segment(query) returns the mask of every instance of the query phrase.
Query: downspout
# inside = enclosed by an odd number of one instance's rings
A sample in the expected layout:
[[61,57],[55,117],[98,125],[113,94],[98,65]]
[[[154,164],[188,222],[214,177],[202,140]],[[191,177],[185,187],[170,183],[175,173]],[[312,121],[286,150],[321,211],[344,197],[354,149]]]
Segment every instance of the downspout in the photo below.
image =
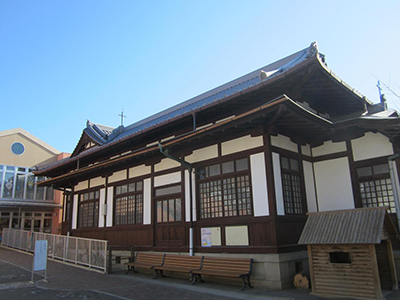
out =
[[172,160],[176,161],[189,170],[189,192],[190,196],[189,197],[190,203],[189,207],[190,211],[190,221],[189,240],[189,255],[192,256],[194,255],[193,246],[193,200],[192,191],[193,193],[192,186],[192,180],[193,166],[189,163],[173,156],[163,150],[161,143],[158,143],[159,148],[161,153],[168,158],[172,159]]
[[400,157],[400,153],[397,153],[397,154],[390,156],[388,159],[391,183],[392,183],[393,193],[396,210],[396,214],[398,222],[399,229],[400,231],[400,198],[399,200],[400,192],[399,179],[396,165],[395,160]]

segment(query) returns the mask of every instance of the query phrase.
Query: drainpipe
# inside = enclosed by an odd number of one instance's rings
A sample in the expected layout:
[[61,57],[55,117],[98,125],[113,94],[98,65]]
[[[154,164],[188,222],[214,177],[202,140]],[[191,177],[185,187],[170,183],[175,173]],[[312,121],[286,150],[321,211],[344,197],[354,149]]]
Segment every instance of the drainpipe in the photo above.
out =
[[193,195],[192,184],[192,180],[193,166],[189,163],[185,161],[175,157],[163,150],[161,143],[158,143],[159,148],[161,153],[165,156],[179,163],[183,166],[188,169],[189,173],[189,191],[190,197],[189,195],[190,203],[190,220],[189,241],[189,255],[192,256],[194,255],[193,246],[193,201],[192,197],[193,199],[192,193]]
[[399,229],[400,231],[400,203],[399,199],[400,193],[399,179],[396,165],[395,160],[400,157],[400,153],[399,153],[389,157],[388,160],[390,175],[393,191],[394,199],[396,210],[396,214],[398,222]]

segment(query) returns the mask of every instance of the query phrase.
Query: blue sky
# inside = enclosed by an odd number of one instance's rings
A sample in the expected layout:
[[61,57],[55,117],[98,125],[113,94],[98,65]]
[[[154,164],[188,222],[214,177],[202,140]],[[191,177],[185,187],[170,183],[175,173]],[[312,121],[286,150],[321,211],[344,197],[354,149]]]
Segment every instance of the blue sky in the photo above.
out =
[[[400,96],[400,1],[244,1],[139,1],[71,0],[67,1],[39,0],[32,1],[2,0],[0,4],[0,68],[1,130],[21,127],[62,152],[72,152],[88,119],[93,122],[115,127],[121,123],[118,114],[124,109],[125,126],[220,85],[309,46],[311,42],[317,41],[321,52],[325,54],[328,65],[337,75],[374,102],[378,102],[377,77]],[[390,107],[400,110],[400,99],[385,88]]]

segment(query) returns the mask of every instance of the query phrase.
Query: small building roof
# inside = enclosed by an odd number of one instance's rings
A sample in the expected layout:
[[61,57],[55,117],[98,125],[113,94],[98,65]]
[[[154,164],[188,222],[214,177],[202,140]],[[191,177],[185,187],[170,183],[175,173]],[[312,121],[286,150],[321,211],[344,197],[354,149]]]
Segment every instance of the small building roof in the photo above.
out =
[[392,237],[398,238],[398,234],[387,212],[387,207],[376,207],[372,208],[365,208],[337,211],[320,212],[316,213],[310,213],[298,243],[310,245],[311,244],[380,244],[383,239],[387,239],[388,235]]

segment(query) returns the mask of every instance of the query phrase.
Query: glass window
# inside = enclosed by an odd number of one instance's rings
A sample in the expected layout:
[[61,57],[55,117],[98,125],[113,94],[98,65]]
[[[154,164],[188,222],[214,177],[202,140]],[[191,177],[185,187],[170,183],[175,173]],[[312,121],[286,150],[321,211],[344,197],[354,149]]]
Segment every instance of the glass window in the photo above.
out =
[[16,179],[15,196],[15,198],[22,199],[24,198],[24,194],[25,180],[25,174],[17,174]]
[[234,172],[234,162],[232,161],[224,163],[222,165],[222,173],[225,174]]
[[305,211],[303,207],[303,194],[301,186],[301,182],[302,178],[299,168],[299,161],[295,159],[281,156],[281,174],[283,194],[285,211],[286,214],[303,214]]
[[97,192],[92,192],[81,194],[79,200],[78,222],[78,227],[98,227],[99,213],[99,191],[95,191]]
[[181,221],[181,199],[179,198],[169,198],[171,199],[162,200],[158,200],[156,201],[157,213],[157,222],[160,223],[174,222]]
[[390,213],[395,213],[396,211],[392,186],[390,176],[388,163],[370,166],[357,168],[357,172],[359,184],[360,191],[361,201],[363,207],[370,207],[387,206]]
[[[247,216],[252,215],[252,204],[251,189],[248,158],[244,158],[211,166],[215,169],[222,169],[222,176],[217,179],[210,179],[212,173],[206,171],[204,177],[201,172],[203,168],[198,168],[198,183],[200,199],[200,215],[201,219],[226,217]],[[210,167],[204,167],[205,170],[212,168]]]
[[4,180],[3,193],[3,197],[6,198],[12,198],[14,183],[14,173],[12,173],[6,172]]
[[114,225],[137,224],[143,224],[143,202],[142,181],[138,182],[135,182],[115,187],[115,197],[114,195],[115,210]]
[[178,185],[174,186],[168,187],[156,189],[155,194],[155,196],[161,196],[165,195],[176,194],[181,193],[181,185]]
[[33,175],[28,175],[27,180],[26,195],[26,199],[34,199],[34,184],[35,176]]
[[[54,191],[52,187],[46,187],[46,199],[44,200],[53,200],[54,192]],[[98,198],[97,196],[96,198]]]
[[11,150],[14,154],[19,155],[23,154],[25,150],[25,148],[23,144],[19,142],[16,142],[12,144],[11,149]]

